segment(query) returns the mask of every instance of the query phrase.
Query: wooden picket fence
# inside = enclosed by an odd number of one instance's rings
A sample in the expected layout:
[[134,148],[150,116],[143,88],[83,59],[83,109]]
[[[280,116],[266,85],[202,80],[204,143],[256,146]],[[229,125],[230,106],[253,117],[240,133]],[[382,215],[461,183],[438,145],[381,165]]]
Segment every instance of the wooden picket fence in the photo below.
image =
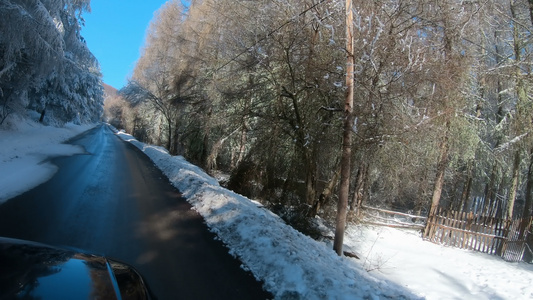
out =
[[510,220],[499,218],[477,215],[472,213],[453,211],[446,211],[442,208],[440,208],[428,218],[424,235],[425,239],[438,244],[477,251],[500,256],[508,261],[520,261],[524,259],[525,254],[533,248],[531,244],[531,231],[533,218],[529,218]]

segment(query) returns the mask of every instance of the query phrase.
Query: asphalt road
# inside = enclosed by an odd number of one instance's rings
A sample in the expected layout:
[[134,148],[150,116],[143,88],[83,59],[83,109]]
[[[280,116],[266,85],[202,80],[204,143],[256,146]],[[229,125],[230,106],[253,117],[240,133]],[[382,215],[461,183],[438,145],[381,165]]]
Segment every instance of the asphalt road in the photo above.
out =
[[261,283],[256,281],[251,274],[242,270],[239,261],[230,256],[227,249],[208,230],[202,219],[181,196],[178,190],[171,186],[168,180],[143,153],[132,145],[121,140],[106,126],[102,125],[73,139],[69,143],[84,146],[87,154],[51,159],[60,168],[56,175],[47,182],[27,192],[0,205],[0,236],[29,240],[59,246],[73,247],[98,254],[102,254],[130,264],[137,268],[145,278],[155,296],[159,299],[258,299],[273,298],[270,294],[263,291]]

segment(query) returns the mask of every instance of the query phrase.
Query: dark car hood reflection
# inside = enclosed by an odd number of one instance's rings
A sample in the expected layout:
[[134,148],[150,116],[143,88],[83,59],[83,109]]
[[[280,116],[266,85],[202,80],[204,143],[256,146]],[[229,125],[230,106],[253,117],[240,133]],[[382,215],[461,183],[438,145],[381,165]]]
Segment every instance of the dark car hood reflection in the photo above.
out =
[[55,248],[36,243],[10,239],[0,238],[0,299],[149,299],[140,275],[129,266],[115,261],[109,260],[104,257]]

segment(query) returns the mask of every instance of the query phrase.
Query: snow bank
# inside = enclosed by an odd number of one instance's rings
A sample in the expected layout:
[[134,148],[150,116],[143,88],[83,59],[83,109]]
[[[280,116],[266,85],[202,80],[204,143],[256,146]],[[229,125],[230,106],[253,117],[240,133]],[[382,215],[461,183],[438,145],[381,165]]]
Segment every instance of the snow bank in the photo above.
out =
[[208,226],[228,246],[231,254],[237,256],[243,263],[243,268],[251,271],[256,278],[264,282],[264,288],[274,295],[276,299],[408,299],[417,297],[401,287],[385,279],[372,276],[351,259],[337,256],[331,248],[300,233],[284,223],[281,219],[269,211],[259,207],[255,202],[221,187],[215,179],[209,176],[199,168],[189,163],[182,156],[172,156],[163,148],[144,144],[137,141],[130,135],[120,132],[119,137],[132,143],[147,154],[205,219]]
[[61,143],[67,140],[95,126],[96,125],[76,125],[69,123],[62,128],[47,126],[28,120],[12,120],[12,127],[8,130],[0,130],[0,181],[0,204],[4,202],[8,199],[20,194],[50,179],[57,172],[57,167],[46,160],[51,157],[70,155],[84,152],[82,147]]

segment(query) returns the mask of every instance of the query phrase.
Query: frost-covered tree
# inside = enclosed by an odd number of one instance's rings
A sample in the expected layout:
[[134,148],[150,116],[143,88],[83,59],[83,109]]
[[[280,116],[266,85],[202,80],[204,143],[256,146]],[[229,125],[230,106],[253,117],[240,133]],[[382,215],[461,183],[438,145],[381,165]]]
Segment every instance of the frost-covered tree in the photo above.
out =
[[65,122],[86,122],[99,120],[102,112],[103,92],[98,63],[87,47],[80,34],[83,23],[82,13],[89,10],[89,0],[5,0],[0,3],[0,77],[0,122],[4,120],[10,112],[28,109],[35,110],[41,113],[41,120],[47,115],[52,121]]
[[153,111],[152,115],[159,117],[163,123],[165,130],[158,133],[157,140],[164,140],[169,151],[174,154],[178,153],[180,136],[178,124],[183,104],[193,98],[195,86],[190,82],[194,81],[194,76],[187,67],[191,62],[183,60],[179,63],[180,57],[184,52],[182,40],[182,5],[180,1],[168,1],[156,14],[150,25],[146,39],[145,49],[135,68],[132,80],[128,84],[121,92],[123,96],[135,105],[141,105]]

